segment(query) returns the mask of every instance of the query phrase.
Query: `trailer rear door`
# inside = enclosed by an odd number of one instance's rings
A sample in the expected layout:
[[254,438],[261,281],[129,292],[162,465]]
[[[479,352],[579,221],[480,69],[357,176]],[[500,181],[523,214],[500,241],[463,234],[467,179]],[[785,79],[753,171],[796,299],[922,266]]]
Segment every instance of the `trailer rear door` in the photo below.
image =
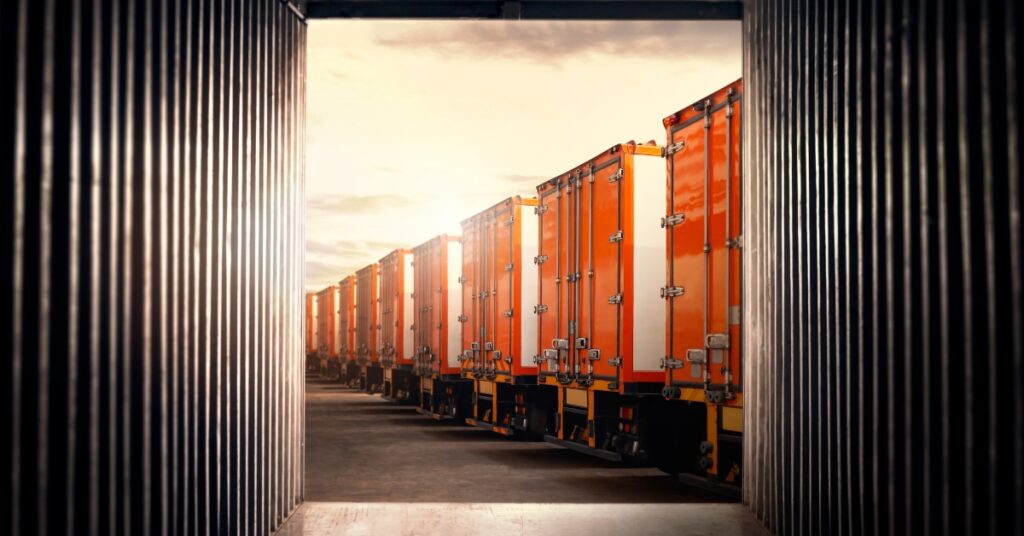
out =
[[718,391],[738,389],[740,382],[740,342],[741,184],[740,113],[741,81],[737,81],[688,108],[665,119],[669,157],[669,194],[666,221],[668,269],[666,287],[669,293],[667,337],[666,382],[671,385],[697,387]]

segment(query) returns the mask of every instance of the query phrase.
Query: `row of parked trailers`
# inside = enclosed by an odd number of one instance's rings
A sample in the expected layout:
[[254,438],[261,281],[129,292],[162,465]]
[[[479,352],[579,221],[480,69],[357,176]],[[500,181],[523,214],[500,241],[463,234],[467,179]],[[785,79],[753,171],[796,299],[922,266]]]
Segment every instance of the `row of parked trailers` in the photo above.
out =
[[414,402],[420,412],[436,419],[455,419],[505,435],[527,435],[614,461],[645,456],[665,471],[692,482],[738,492],[741,479],[742,383],[740,363],[741,175],[740,124],[741,80],[665,118],[666,144],[624,142],[537,186],[536,197],[506,199],[463,221],[461,237],[441,235],[411,249],[399,249],[320,292],[307,295],[307,348],[314,370],[396,401]]

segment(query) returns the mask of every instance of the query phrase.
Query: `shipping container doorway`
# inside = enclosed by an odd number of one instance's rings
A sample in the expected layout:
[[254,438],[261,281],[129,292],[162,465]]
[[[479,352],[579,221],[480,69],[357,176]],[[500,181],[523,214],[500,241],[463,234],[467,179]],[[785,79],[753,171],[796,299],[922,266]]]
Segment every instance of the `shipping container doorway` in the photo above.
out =
[[[517,388],[492,381],[416,384],[389,372],[403,356],[383,338],[377,355],[358,339],[359,297],[381,314],[420,341],[427,317],[415,315],[440,304],[419,307],[411,290],[406,304],[389,299],[402,281],[385,276],[409,254],[407,281],[423,287],[444,280],[422,274],[444,270],[455,286],[475,286],[450,300],[453,323],[443,331],[466,333],[462,322],[483,329],[527,309],[523,322],[535,322],[543,307],[532,295],[513,305],[474,310],[478,290],[494,293],[500,271],[519,277],[516,265],[544,263],[533,240],[531,254],[488,258],[474,250],[493,250],[500,239],[498,217],[543,221],[544,195],[537,187],[613,148],[637,152],[637,159],[659,185],[665,199],[666,140],[680,109],[733,83],[741,72],[738,21],[328,21],[310,20],[309,24],[307,194],[307,308],[319,330],[330,331],[312,349],[307,382],[306,505],[297,516],[307,530],[353,509],[369,513],[374,530],[397,526],[394,516],[400,510],[407,523],[441,522],[456,510],[469,527],[489,516],[514,524],[555,514],[568,526],[634,525],[654,511],[672,511],[664,529],[690,524],[694,511],[718,512],[704,521],[739,530],[753,530],[756,525],[732,498],[686,485],[655,467],[651,454],[634,447],[633,456],[616,454],[567,417],[554,435],[514,433],[514,409],[499,419],[499,391]],[[418,264],[411,255],[445,234],[451,242],[450,262],[429,270],[426,253]],[[457,375],[465,346],[468,361],[475,336],[459,335],[450,341]],[[654,205],[653,243],[664,242],[664,207]],[[373,293],[359,286],[373,265],[380,271]],[[501,212],[503,199],[523,199],[524,211]],[[613,187],[616,181],[602,165],[594,175]],[[609,404],[599,394],[580,404],[594,408]],[[551,387],[552,405],[571,409],[574,401],[559,399]],[[663,268],[648,267],[657,294]],[[657,426],[665,429],[696,424],[668,419]],[[401,306],[414,309],[409,326],[402,324]],[[628,424],[632,407],[613,410]],[[643,357],[655,363],[664,356],[645,350]],[[386,370],[375,382],[374,359]],[[482,365],[479,378],[500,372]],[[543,529],[555,533],[566,528],[556,523]],[[534,348],[524,365],[542,353]],[[515,246],[529,242],[516,233]],[[601,237],[613,249],[617,239]]]

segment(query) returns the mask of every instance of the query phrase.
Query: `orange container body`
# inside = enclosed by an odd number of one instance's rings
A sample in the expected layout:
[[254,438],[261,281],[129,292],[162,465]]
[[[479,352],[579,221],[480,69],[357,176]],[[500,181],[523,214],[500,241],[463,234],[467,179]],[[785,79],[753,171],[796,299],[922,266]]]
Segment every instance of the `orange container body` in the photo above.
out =
[[317,324],[316,350],[323,358],[338,358],[340,349],[339,345],[337,319],[337,308],[338,286],[330,285],[316,294]]
[[666,384],[736,395],[741,379],[740,346],[741,200],[740,99],[743,82],[737,81],[664,120],[669,148],[677,147],[668,158],[669,174],[668,214],[673,224],[666,226],[667,252],[666,287],[686,290],[666,300]]
[[742,81],[739,80],[663,120],[667,135],[668,189],[666,227],[666,286],[670,295],[666,302],[665,363],[665,393],[667,397],[706,404],[706,417],[703,438],[710,446],[701,462],[706,477],[735,486],[740,484],[742,457],[740,446],[743,427],[741,376],[741,240],[742,232],[741,203],[741,107]]
[[414,326],[416,374],[425,378],[437,378],[460,375],[460,368],[458,358],[460,350],[458,319],[460,313],[460,287],[458,280],[462,256],[459,238],[446,235],[441,235],[413,248],[415,272],[413,301],[415,313]]
[[380,352],[382,365],[386,368],[409,366],[413,365],[414,345],[412,329],[414,322],[413,289],[414,271],[412,250],[396,249],[379,261],[380,293]]
[[491,380],[501,383],[514,382],[514,376],[537,376],[537,350],[536,321],[533,310],[537,294],[537,219],[532,208],[537,206],[537,199],[523,199],[517,196],[505,200],[463,221],[461,281],[461,359],[464,377]]
[[348,276],[339,282],[338,289],[338,304],[334,312],[337,318],[339,345],[339,356],[342,361],[355,361],[357,355],[355,341],[355,320],[356,288],[357,284],[355,276]]
[[379,350],[378,346],[380,321],[379,316],[379,272],[378,265],[374,263],[357,271],[356,278],[355,335],[355,346],[358,363],[362,365],[379,362]]
[[312,354],[316,352],[317,348],[316,336],[317,330],[317,293],[306,293],[305,300],[305,350],[307,354]]
[[659,362],[663,356],[664,308],[659,292],[665,261],[665,243],[659,220],[665,204],[665,169],[660,146],[630,142],[616,145],[579,166],[538,186],[539,204],[537,208],[539,233],[538,343],[543,361],[539,375],[539,383],[603,391],[624,393],[641,383],[660,385],[665,378]]

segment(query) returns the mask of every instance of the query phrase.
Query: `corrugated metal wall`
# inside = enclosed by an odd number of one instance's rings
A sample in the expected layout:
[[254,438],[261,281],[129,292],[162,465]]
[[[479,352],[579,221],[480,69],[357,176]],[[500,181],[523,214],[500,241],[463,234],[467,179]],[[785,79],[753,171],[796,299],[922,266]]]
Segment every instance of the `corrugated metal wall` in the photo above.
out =
[[0,372],[4,401],[4,470],[10,474],[2,520],[10,533],[143,534],[267,533],[302,500],[302,331],[305,26],[288,5],[275,1],[20,0],[1,3],[0,26],[8,76],[0,87],[4,139],[0,142],[3,305],[2,339],[7,347]]
[[745,4],[745,207],[745,333],[747,392],[744,501],[777,533],[956,534],[1024,533],[1024,322],[1022,287],[1020,80],[1022,8],[1011,0],[914,1],[750,0]]

